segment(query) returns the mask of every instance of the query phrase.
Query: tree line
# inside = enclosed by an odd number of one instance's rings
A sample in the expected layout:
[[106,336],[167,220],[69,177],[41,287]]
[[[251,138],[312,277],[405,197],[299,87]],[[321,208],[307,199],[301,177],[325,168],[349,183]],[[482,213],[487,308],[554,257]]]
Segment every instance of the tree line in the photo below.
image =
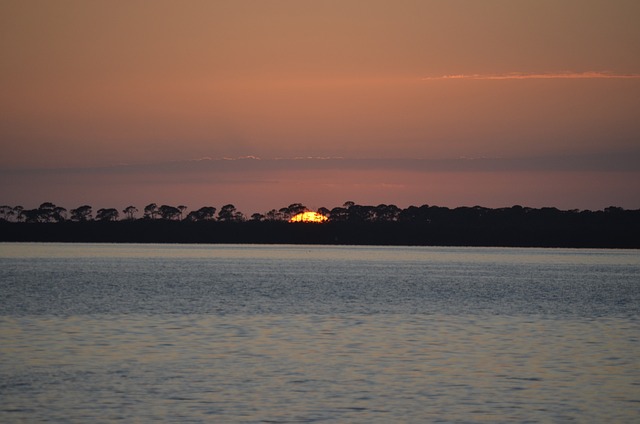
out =
[[[227,204],[218,209],[212,206],[205,206],[187,213],[188,207],[184,205],[158,205],[154,203],[149,204],[144,207],[141,214],[138,208],[132,205],[128,206],[121,211],[115,208],[99,208],[94,215],[92,206],[84,205],[68,210],[51,202],[46,202],[34,209],[26,209],[21,206],[0,206],[0,220],[15,222],[38,223],[52,223],[68,221],[84,222],[89,221],[109,221],[147,219],[158,219],[178,221],[216,221],[241,222],[249,220],[254,221],[287,221],[293,216],[309,209],[301,203],[295,203],[285,207],[270,210],[264,213],[254,213],[248,218],[232,204]],[[332,212],[326,208],[320,208],[318,212],[328,217]],[[333,208],[337,210],[343,208]]]
[[[68,210],[51,202],[46,202],[34,209],[26,209],[21,206],[0,206],[0,220],[11,222],[40,223],[52,223],[70,221],[82,222],[93,221],[143,220],[202,221],[238,222],[253,221],[289,221],[293,216],[311,210],[301,203],[294,203],[278,209],[272,209],[264,213],[254,213],[248,218],[232,204],[227,204],[218,209],[212,206],[205,206],[187,213],[188,207],[184,205],[175,206],[152,203],[145,206],[141,214],[138,208],[132,205],[128,206],[121,211],[115,208],[99,208],[94,215],[92,206],[84,205]],[[553,207],[533,208],[517,205],[510,207],[493,209],[479,206],[450,208],[430,205],[412,206],[402,209],[393,204],[360,205],[348,200],[342,205],[329,209],[321,206],[316,212],[327,217],[329,222],[373,223],[378,222],[420,222],[427,223],[445,218],[469,222],[481,220],[508,220],[525,216],[555,221],[561,218],[574,218],[598,216],[638,217],[640,210],[628,210],[618,207],[612,206],[600,211],[582,210],[560,210]]]
[[55,223],[69,221],[83,222],[92,221],[109,221],[145,219],[152,219],[202,221],[212,220],[227,221],[245,221],[244,215],[231,204],[226,205],[221,208],[216,216],[217,208],[209,206],[202,207],[186,214],[187,206],[181,205],[177,206],[150,204],[144,207],[142,217],[138,216],[139,211],[137,207],[130,205],[123,209],[121,215],[119,210],[115,208],[99,208],[94,215],[92,206],[84,205],[68,210],[48,201],[33,209],[26,209],[21,206],[0,206],[0,220],[14,222],[37,223]]
[[400,208],[392,204],[362,205],[350,201],[333,208],[319,208],[316,212],[328,218],[322,225],[290,224],[289,219],[309,209],[301,203],[246,216],[230,203],[219,208],[206,206],[190,211],[183,204],[178,206],[150,204],[139,210],[134,206],[128,206],[121,211],[115,208],[101,208],[94,212],[89,204],[69,210],[47,201],[34,210],[20,207],[0,206],[0,241],[136,242],[219,243],[355,244],[388,245],[436,245],[574,247],[601,247],[640,248],[640,210],[627,210],[614,206],[599,210],[561,210],[553,207],[533,208],[518,205],[493,209],[479,206],[450,208],[430,205],[412,206]]

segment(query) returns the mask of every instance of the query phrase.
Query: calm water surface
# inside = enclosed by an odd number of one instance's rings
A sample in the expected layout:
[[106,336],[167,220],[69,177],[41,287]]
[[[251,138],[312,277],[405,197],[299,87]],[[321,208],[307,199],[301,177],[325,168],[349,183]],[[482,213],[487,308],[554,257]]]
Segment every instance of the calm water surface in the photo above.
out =
[[537,249],[177,245],[42,244],[0,244],[0,422],[324,422],[639,422],[640,410],[640,251]]

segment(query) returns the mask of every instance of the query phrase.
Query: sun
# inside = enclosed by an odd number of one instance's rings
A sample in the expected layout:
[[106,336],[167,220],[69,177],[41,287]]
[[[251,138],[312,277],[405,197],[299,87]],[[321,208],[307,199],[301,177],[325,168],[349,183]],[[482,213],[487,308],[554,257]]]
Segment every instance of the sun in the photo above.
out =
[[313,223],[323,223],[329,219],[325,216],[316,212],[310,211],[305,211],[294,216],[288,221],[292,223],[296,222]]

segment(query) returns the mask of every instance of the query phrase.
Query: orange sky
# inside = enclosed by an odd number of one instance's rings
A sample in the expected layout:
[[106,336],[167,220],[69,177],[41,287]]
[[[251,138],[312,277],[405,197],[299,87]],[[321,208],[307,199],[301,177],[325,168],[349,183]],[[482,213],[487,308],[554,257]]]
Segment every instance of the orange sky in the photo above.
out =
[[[86,203],[105,208],[153,202],[197,206],[233,203],[248,214],[299,202],[315,207],[341,205],[346,199],[369,204],[394,203],[402,207],[412,204],[507,206],[514,204],[598,209],[611,205],[640,209],[640,3],[636,1],[471,1],[182,1],[4,1],[0,5],[0,203],[33,207],[47,200],[71,208]],[[231,161],[220,169],[191,169],[198,160],[248,157],[260,157],[263,166],[247,160]],[[340,158],[331,160],[299,159],[294,168],[275,159]],[[470,158],[491,159],[479,167],[460,162]],[[371,160],[365,167],[349,160]],[[168,164],[180,165],[167,175]]]

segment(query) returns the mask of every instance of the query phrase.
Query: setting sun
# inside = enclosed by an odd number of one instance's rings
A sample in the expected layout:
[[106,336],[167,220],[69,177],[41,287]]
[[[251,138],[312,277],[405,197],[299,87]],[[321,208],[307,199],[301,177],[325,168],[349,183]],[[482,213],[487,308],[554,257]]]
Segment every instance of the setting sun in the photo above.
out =
[[294,216],[288,221],[291,222],[320,223],[327,221],[329,219],[323,215],[316,212],[310,211],[305,211]]

